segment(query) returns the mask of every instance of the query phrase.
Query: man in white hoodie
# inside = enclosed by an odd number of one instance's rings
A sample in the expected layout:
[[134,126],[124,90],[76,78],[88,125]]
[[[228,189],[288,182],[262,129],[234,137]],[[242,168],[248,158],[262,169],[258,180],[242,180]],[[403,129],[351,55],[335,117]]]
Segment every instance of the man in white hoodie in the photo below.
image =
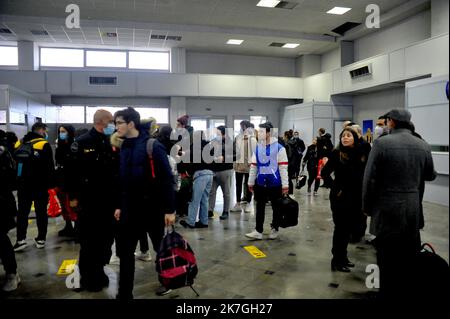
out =
[[263,227],[264,223],[266,202],[270,200],[273,211],[272,228],[268,239],[276,239],[278,236],[278,230],[280,211],[278,205],[278,201],[284,194],[288,194],[289,187],[288,182],[288,160],[285,148],[279,144],[277,138],[272,136],[273,132],[273,125],[269,122],[260,124],[259,139],[260,143],[257,145],[255,153],[252,156],[252,160],[248,185],[250,191],[255,193],[256,209],[256,229],[252,232],[245,235],[249,238],[259,240],[263,239]]

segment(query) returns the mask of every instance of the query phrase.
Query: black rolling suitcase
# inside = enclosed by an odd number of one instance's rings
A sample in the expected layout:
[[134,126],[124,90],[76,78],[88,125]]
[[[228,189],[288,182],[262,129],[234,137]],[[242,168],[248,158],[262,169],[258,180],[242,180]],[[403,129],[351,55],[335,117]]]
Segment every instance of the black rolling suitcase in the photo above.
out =
[[278,200],[278,204],[280,211],[279,226],[283,228],[292,227],[298,225],[299,207],[299,203],[287,195]]

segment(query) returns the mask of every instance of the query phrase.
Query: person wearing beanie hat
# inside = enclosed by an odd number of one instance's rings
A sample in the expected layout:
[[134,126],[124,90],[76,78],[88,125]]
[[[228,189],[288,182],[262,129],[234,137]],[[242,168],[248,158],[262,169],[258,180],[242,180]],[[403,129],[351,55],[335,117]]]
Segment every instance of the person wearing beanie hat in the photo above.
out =
[[180,117],[177,120],[177,128],[186,128],[188,125],[189,117],[188,115],[184,115]]

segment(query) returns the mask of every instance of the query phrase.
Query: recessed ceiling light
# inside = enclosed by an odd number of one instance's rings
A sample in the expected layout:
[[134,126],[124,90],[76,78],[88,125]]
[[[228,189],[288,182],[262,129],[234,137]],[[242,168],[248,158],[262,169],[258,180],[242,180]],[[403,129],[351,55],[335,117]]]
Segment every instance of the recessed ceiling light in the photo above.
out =
[[273,8],[277,6],[281,1],[275,0],[260,0],[257,6],[262,7],[268,7]]
[[329,14],[342,15],[351,10],[351,8],[341,7],[334,7],[334,8],[328,11],[327,13]]
[[244,41],[245,40],[231,39],[227,41],[227,44],[234,45],[241,45]]
[[287,44],[283,45],[283,48],[288,48],[293,49],[298,47],[299,45],[300,44],[292,43],[285,43]]

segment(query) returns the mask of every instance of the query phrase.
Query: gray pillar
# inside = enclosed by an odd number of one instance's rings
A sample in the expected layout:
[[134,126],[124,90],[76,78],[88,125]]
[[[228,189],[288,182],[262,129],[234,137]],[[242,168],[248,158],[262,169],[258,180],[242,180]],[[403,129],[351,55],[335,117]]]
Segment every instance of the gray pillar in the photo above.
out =
[[171,97],[170,102],[170,111],[169,116],[170,124],[174,129],[176,126],[176,120],[181,116],[186,114],[186,98],[184,97]]
[[39,69],[39,48],[34,42],[30,41],[18,41],[18,66],[19,70],[31,71]]
[[354,42],[352,41],[342,41],[340,42],[341,60],[341,67],[351,64],[355,62],[354,59]]
[[186,49],[184,48],[171,48],[171,72],[174,73],[186,73]]

